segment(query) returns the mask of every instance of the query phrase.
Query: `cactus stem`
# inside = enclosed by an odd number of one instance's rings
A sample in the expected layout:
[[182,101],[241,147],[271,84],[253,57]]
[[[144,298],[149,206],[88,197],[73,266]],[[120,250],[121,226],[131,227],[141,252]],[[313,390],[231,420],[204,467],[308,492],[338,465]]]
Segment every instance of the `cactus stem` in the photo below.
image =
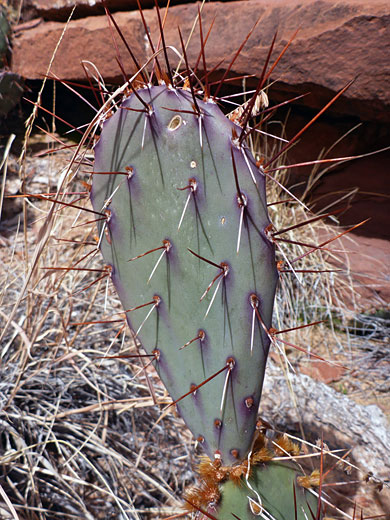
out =
[[204,341],[205,337],[205,331],[201,329],[199,331],[197,336],[184,344],[183,346],[178,349],[181,350],[185,348],[197,340]]

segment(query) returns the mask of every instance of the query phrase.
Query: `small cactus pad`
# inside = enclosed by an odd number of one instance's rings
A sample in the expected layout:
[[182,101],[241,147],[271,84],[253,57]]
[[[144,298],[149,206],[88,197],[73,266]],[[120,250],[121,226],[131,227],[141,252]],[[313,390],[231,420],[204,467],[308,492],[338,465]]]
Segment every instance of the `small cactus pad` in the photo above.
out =
[[257,517],[273,520],[305,520],[314,518],[318,520],[322,517],[320,512],[318,516],[318,498],[310,489],[306,489],[299,484],[299,478],[302,474],[296,465],[289,462],[279,461],[272,461],[253,468],[252,474],[247,483],[243,481],[238,485],[230,480],[223,483],[220,487],[221,498],[217,508],[212,509],[216,519],[221,520],[231,518],[238,518],[242,520],[253,520]]
[[226,465],[246,456],[250,449],[255,426],[269,344],[269,334],[277,276],[273,244],[266,235],[270,225],[265,198],[265,179],[244,142],[239,142],[240,127],[225,117],[215,102],[194,99],[188,90],[159,85],[144,87],[129,95],[113,115],[104,121],[100,138],[95,147],[95,160],[91,199],[94,209],[102,215],[99,224],[101,250],[122,303],[134,337],[148,353],[155,356],[154,365],[187,425],[210,457],[220,457]]

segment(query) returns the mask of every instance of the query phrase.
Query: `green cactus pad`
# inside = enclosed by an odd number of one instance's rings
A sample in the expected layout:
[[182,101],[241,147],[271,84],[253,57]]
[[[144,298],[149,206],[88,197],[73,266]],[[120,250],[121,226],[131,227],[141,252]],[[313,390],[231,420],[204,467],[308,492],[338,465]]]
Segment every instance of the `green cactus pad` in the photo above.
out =
[[111,269],[111,277],[118,293],[134,336],[148,353],[156,355],[155,366],[185,422],[211,458],[219,452],[225,465],[246,456],[251,446],[269,346],[266,330],[270,327],[275,289],[278,278],[274,255],[274,247],[265,230],[269,224],[265,195],[265,180],[245,143],[239,144],[237,137],[242,128],[227,119],[214,101],[193,101],[190,91],[160,85],[145,87],[130,95],[112,116],[104,122],[100,138],[95,147],[95,160],[91,199],[95,211],[106,215],[99,226],[101,252]]
[[252,520],[257,517],[272,520],[320,520],[322,514],[318,512],[318,497],[309,490],[304,488],[298,483],[297,478],[304,474],[291,462],[274,461],[253,467],[252,474],[247,484],[244,480],[240,486],[228,480],[221,485],[221,499],[216,511],[209,511],[219,520],[231,518],[238,518],[242,520]]

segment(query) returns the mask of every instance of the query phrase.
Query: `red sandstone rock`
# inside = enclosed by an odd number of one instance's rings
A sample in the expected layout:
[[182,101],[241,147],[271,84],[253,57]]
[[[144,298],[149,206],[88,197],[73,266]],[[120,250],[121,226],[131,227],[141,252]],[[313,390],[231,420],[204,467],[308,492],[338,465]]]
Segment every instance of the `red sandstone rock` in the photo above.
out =
[[[344,281],[338,285],[341,304],[345,309],[370,314],[376,309],[390,310],[390,241],[348,233],[334,241],[328,246],[333,253],[327,260],[337,269],[348,271],[348,276],[342,276],[338,279]],[[317,242],[322,243],[340,234],[340,228],[330,228],[326,233],[322,232]]]
[[351,275],[355,283],[355,303],[358,309],[363,312],[371,312],[375,309],[390,309],[390,242],[374,238],[352,235],[346,235],[336,242],[337,246],[342,246],[347,252],[348,263],[351,271]]
[[345,369],[341,366],[337,364],[332,364],[326,361],[311,358],[308,363],[300,363],[300,373],[308,375],[314,379],[321,382],[328,384],[332,382],[335,382],[340,380],[345,372]]
[[[74,16],[76,18],[94,15],[104,14],[103,0],[25,0],[24,7],[47,20],[56,21],[66,21],[75,5],[76,5]],[[126,11],[137,9],[137,0],[105,0],[105,3],[111,11],[121,10]],[[141,0],[141,5],[145,8],[154,6],[154,0]],[[158,5],[164,5],[160,1]]]
[[[55,55],[50,72],[63,79],[70,79],[84,82],[86,78],[81,64],[82,60],[93,62],[98,68],[103,77],[108,81],[117,79],[120,70],[115,59],[115,48],[112,42],[110,31],[106,16],[94,16],[73,21],[69,24]],[[63,32],[65,24],[57,22],[42,22],[34,28],[16,33],[14,40],[13,61],[12,70],[21,70],[23,76],[29,79],[41,79],[48,71],[50,61]],[[135,55],[139,56],[141,61],[145,59],[144,29],[137,11],[127,13],[120,13],[118,22],[124,25],[124,34]],[[127,72],[131,75],[136,69],[122,43],[118,42],[119,49]]]
[[[390,4],[383,0],[372,0],[369,4],[363,0],[351,0],[347,2],[308,0],[304,2],[300,0],[250,0],[225,3],[213,2],[205,4],[203,12],[203,24],[206,31],[216,15],[215,23],[206,48],[208,67],[212,68],[224,59],[219,71],[225,68],[256,19],[262,18],[232,69],[233,73],[259,74],[274,33],[278,29],[278,42],[275,48],[274,59],[298,27],[299,33],[272,76],[289,86],[316,86],[316,94],[304,102],[314,107],[322,107],[332,92],[339,91],[350,79],[357,78],[336,108],[345,113],[356,114],[365,119],[389,121],[390,111],[385,110],[390,104],[390,68],[387,50],[390,39]],[[53,62],[52,71],[62,77],[78,80],[83,78],[81,59],[93,61],[107,80],[119,80],[121,75],[115,61],[115,54],[105,17],[95,16],[71,21]],[[14,41],[13,70],[29,79],[39,78],[46,72],[53,52],[64,27],[61,23],[47,22],[27,31],[20,31]],[[116,19],[141,63],[151,54],[137,12],[121,12],[116,14]],[[176,26],[181,26],[184,36],[188,36],[197,12],[197,4],[171,6],[165,28],[166,40],[180,49]],[[158,27],[155,13],[151,10],[144,10],[155,43],[158,39]],[[198,56],[198,31],[195,31],[194,40],[188,51],[192,62]],[[133,73],[134,69],[122,46],[121,54],[128,70]]]

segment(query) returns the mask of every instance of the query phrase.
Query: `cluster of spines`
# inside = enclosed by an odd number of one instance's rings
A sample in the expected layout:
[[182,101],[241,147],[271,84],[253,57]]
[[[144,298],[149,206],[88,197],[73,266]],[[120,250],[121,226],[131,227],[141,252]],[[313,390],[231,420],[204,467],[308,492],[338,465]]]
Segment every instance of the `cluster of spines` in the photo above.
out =
[[[227,481],[231,481],[238,486],[242,486],[251,478],[254,467],[268,463],[274,459],[293,460],[300,455],[301,451],[299,444],[295,443],[286,435],[281,435],[272,440],[265,436],[262,432],[258,431],[251,452],[248,457],[235,465],[223,466],[219,457],[211,461],[207,456],[202,456],[197,467],[197,472],[200,484],[194,486],[186,492],[184,498],[186,511],[207,513],[210,509],[216,509],[221,499],[221,484]],[[320,487],[321,477],[319,470],[314,470],[309,474],[304,474],[297,477],[297,484],[303,488],[308,489]]]

